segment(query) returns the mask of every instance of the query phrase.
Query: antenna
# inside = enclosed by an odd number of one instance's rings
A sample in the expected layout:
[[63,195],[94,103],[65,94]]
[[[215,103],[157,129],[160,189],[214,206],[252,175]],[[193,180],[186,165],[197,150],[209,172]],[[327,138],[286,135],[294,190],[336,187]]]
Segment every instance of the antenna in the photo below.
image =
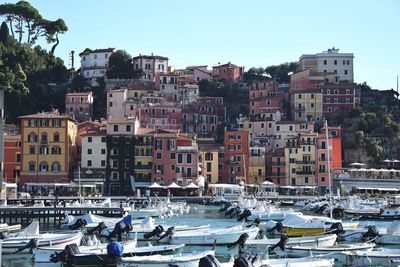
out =
[[74,68],[74,53],[75,53],[73,49],[72,52],[71,50],[69,54],[70,58],[70,62],[71,68]]

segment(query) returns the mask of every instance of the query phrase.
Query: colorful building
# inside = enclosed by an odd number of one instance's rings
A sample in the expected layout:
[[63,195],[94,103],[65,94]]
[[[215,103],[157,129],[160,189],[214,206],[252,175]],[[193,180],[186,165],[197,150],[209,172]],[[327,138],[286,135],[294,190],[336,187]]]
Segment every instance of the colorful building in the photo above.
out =
[[226,183],[238,183],[242,182],[247,183],[249,175],[249,131],[225,130],[224,137],[224,166],[223,181]]
[[81,68],[80,66],[81,73],[91,86],[95,86],[98,85],[97,79],[104,77],[107,71],[109,58],[116,50],[115,48],[97,49],[92,50],[87,47],[84,51],[79,54],[81,61]]
[[17,134],[3,134],[4,146],[4,166],[3,181],[7,183],[16,183],[20,177],[21,167],[22,162],[21,159],[22,148],[21,145],[21,135]]
[[271,157],[270,164],[267,163],[267,179],[277,185],[287,185],[286,172],[286,163],[285,152],[285,148],[280,148],[273,150],[271,153]]
[[76,166],[76,148],[77,124],[75,120],[68,116],[59,113],[56,110],[51,112],[45,112],[18,117],[21,119],[22,151],[22,164],[20,182],[22,184],[29,182],[64,182],[69,181]]
[[251,184],[255,184],[256,180],[260,183],[264,182],[266,178],[266,166],[265,151],[265,147],[263,146],[252,146],[250,147],[249,156],[249,177],[247,181],[247,183]]
[[189,66],[184,69],[174,70],[174,73],[178,75],[178,77],[179,85],[182,86],[190,84],[195,85],[199,82],[203,80],[206,80],[211,81],[212,79],[212,71],[211,71],[207,69],[208,65],[201,65],[197,66]]
[[156,80],[155,86],[164,96],[166,100],[167,101],[172,102],[176,102],[180,101],[181,98],[178,89],[178,75],[173,73],[161,73],[157,75]]
[[146,187],[150,185],[152,181],[153,159],[154,136],[155,130],[151,128],[138,128],[136,135],[135,155],[134,164],[134,170],[135,184],[137,188],[142,188]]
[[154,81],[156,80],[156,76],[161,73],[167,73],[168,71],[168,58],[166,57],[150,54],[152,55],[141,55],[134,57],[133,58],[133,66],[135,71],[138,70],[142,70],[144,74],[142,78],[144,80],[150,81]]
[[215,144],[206,143],[208,144],[200,144],[199,142],[199,148],[201,156],[200,155],[201,160],[200,163],[201,173],[205,178],[205,180],[209,183],[218,183],[219,168],[218,163],[218,153],[220,149],[218,144],[213,143]]
[[212,77],[213,77],[213,81],[217,81],[224,82],[226,85],[231,87],[236,84],[242,81],[243,79],[244,71],[244,67],[240,67],[236,65],[229,62],[223,65],[213,66]]
[[323,100],[323,95],[322,90],[317,88],[318,89],[307,89],[295,92],[291,95],[292,115],[293,120],[298,121],[313,121],[317,123],[322,123],[323,117],[323,103],[322,98]]
[[323,94],[323,113],[324,117],[328,117],[338,113],[339,112],[348,112],[354,109],[357,103],[357,84],[353,83],[341,82],[339,83],[326,83],[323,85],[321,87]]
[[93,103],[94,99],[93,94],[90,90],[89,92],[85,92],[67,93],[65,98],[66,106],[66,114],[71,117],[75,119],[79,122],[89,120],[93,117]]

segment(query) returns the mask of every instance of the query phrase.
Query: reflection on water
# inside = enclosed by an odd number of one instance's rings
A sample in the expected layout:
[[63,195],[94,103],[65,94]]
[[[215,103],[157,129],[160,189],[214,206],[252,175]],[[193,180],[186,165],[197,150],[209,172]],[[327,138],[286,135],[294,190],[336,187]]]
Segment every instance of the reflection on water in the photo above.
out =
[[[236,221],[235,219],[226,218],[218,213],[218,207],[210,206],[193,205],[189,214],[182,215],[182,216],[156,220],[156,224],[177,225],[203,225],[208,224],[212,227],[224,227],[237,225],[242,223]],[[2,260],[2,266],[15,267],[32,266],[31,261],[32,255],[3,255]],[[232,255],[236,254],[236,250],[230,250],[224,246],[218,246],[216,249],[216,255],[219,260],[224,261],[228,261]],[[361,221],[359,226],[376,225],[381,227],[385,227],[391,222]],[[193,246],[191,247],[185,247],[183,252],[191,252],[211,249],[211,247],[205,246]],[[50,231],[54,230],[52,223],[51,227],[41,226],[41,232]],[[146,245],[149,243],[147,242],[139,242],[139,246]],[[400,248],[399,246],[390,246],[390,248]]]

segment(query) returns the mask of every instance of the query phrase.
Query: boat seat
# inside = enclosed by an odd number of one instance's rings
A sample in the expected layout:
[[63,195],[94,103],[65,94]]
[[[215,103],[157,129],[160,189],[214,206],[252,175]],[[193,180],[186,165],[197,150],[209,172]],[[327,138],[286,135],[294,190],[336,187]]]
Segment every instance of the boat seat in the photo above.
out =
[[74,243],[75,244],[72,244],[66,245],[65,250],[67,254],[71,255],[75,255],[80,254],[80,251],[78,245]]

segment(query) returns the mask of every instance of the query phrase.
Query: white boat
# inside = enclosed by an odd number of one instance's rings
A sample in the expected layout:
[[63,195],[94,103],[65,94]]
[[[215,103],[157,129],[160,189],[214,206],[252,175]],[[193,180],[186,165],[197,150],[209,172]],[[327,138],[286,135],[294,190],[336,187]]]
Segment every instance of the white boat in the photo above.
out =
[[[78,229],[82,227],[87,228],[93,228],[99,225],[99,223],[104,223],[106,227],[110,227],[115,225],[117,223],[123,219],[124,218],[113,218],[96,215],[89,213],[84,215],[78,216],[74,216],[66,214],[62,224],[61,223],[60,228],[61,230],[72,229]],[[137,222],[132,222],[135,223],[140,223],[139,221]]]
[[120,267],[169,267],[173,266],[186,267],[199,267],[199,260],[208,255],[214,255],[214,251],[203,251],[201,252],[197,252],[178,255],[162,255],[142,256],[126,257],[122,257],[117,266]]
[[232,243],[238,240],[241,235],[246,233],[248,236],[248,240],[255,239],[258,233],[259,229],[258,227],[252,228],[247,228],[241,225],[237,226],[223,228],[213,229],[212,228],[206,231],[202,230],[186,231],[180,231],[174,233],[166,239],[161,240],[165,240],[171,244],[201,245],[212,245],[215,241],[217,245],[224,245]]
[[16,231],[21,229],[21,224],[13,225],[11,225],[11,226],[6,223],[2,223],[1,225],[0,223],[0,232],[11,232]]
[[380,234],[376,237],[375,241],[377,244],[386,245],[400,245],[400,222],[398,221],[394,221],[387,227],[386,232],[379,232]]
[[344,258],[342,262],[343,266],[398,266],[400,262],[400,249],[394,249],[392,250],[387,249],[383,250],[378,250],[358,252],[342,252]]
[[291,209],[283,210],[276,209],[269,205],[263,209],[255,210],[250,210],[251,213],[252,214],[245,219],[251,221],[257,219],[264,221],[274,220],[275,221],[282,221],[294,214],[303,215],[299,212],[295,212]]
[[[322,246],[320,247],[333,246],[335,243],[337,238],[336,234],[332,234],[328,235],[310,236],[288,238],[286,245],[287,246]],[[246,243],[247,247],[251,252],[256,253],[265,253],[266,247],[271,247],[279,243],[281,240],[279,237],[274,239],[261,239],[247,240]]]
[[63,248],[67,245],[72,244],[80,244],[82,237],[82,232],[58,233],[49,233],[39,234],[39,224],[37,221],[33,221],[25,230],[13,236],[7,237],[2,240],[2,254],[19,253],[28,253],[37,247],[52,247]]
[[[254,267],[332,267],[334,264],[334,259],[328,258],[330,259],[325,259],[310,257],[306,257],[308,258],[290,258],[272,259],[268,259],[255,261],[252,265]],[[228,262],[226,263],[222,263],[221,262],[220,267],[233,267],[234,263],[235,262]]]
[[[200,225],[194,226],[184,225],[170,226],[164,225],[160,227],[160,226],[155,225],[153,217],[148,217],[142,220],[141,225],[136,225],[132,226],[132,230],[128,232],[123,234],[125,236],[129,239],[136,238],[139,240],[147,240],[151,238],[157,237],[158,238],[167,232],[169,228],[171,231],[173,226],[173,230],[177,232],[184,231],[203,230],[207,230],[211,227],[208,225]],[[109,236],[114,229],[114,227],[107,227],[101,231],[101,236]]]
[[287,246],[284,251],[280,250],[274,250],[280,256],[298,257],[302,257],[322,255],[328,255],[341,263],[344,259],[342,252],[349,252],[370,251],[374,248],[375,244],[373,243],[361,243],[359,244],[344,244],[329,246]]

